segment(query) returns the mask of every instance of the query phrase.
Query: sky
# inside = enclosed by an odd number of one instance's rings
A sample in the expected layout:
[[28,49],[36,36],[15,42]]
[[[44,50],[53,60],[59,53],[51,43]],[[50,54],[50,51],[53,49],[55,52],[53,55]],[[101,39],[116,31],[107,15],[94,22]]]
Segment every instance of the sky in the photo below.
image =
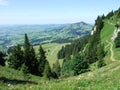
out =
[[79,22],[83,21],[87,23],[94,23],[94,22],[98,15],[100,15],[105,14],[105,15],[109,12],[113,10],[117,10],[120,6],[120,0],[0,0],[0,24],[55,24],[72,23]]

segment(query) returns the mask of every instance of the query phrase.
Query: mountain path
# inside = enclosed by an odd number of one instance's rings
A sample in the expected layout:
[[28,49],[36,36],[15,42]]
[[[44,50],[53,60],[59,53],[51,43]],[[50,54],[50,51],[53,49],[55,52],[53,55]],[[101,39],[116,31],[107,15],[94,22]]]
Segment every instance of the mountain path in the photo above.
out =
[[110,45],[111,57],[110,57],[112,61],[115,61],[114,57],[114,53],[112,49],[113,45],[110,41],[109,44],[110,42]]
[[[107,44],[105,47],[105,49],[109,47],[110,45],[111,44]],[[108,43],[109,43],[107,40],[105,41]]]
[[109,41],[105,41],[109,44],[107,45],[110,45],[110,49],[111,55],[110,57],[111,61],[116,61],[114,58],[114,53],[112,49],[113,48],[113,44]]

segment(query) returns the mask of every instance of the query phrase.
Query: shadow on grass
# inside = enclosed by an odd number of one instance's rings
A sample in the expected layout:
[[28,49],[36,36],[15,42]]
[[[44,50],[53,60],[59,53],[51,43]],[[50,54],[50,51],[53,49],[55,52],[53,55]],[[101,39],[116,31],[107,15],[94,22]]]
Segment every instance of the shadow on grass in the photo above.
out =
[[7,77],[0,77],[0,82],[9,84],[13,85],[20,84],[33,84],[37,85],[38,83],[32,81],[24,80],[11,79],[5,78]]

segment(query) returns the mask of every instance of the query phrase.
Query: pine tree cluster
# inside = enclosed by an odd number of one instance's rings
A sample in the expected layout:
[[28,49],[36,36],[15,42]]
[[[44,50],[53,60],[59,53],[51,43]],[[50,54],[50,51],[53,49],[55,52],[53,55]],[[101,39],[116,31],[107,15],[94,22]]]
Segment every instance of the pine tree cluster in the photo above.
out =
[[12,51],[9,57],[9,66],[13,68],[18,70],[22,70],[24,74],[25,73],[30,73],[35,75],[44,76],[46,77],[44,78],[49,78],[49,80],[52,74],[51,73],[51,69],[49,63],[46,58],[45,53],[45,52],[40,44],[38,58],[37,56],[33,47],[33,46],[30,45],[29,40],[27,34],[25,34],[25,39],[23,49],[22,49],[20,45],[15,46]]
[[66,58],[67,57],[71,57],[69,56],[74,55],[78,53],[79,53],[79,51],[83,50],[85,45],[88,43],[88,40],[90,36],[88,35],[86,36],[84,36],[76,40],[69,45],[63,46],[60,51],[59,51],[57,55],[58,59]]

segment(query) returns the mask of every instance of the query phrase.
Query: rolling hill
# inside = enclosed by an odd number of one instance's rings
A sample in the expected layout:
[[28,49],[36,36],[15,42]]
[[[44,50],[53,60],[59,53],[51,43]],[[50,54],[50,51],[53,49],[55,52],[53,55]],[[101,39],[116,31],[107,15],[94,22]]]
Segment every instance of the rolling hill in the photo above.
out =
[[66,24],[59,24],[43,25],[12,25],[4,26],[0,26],[0,45],[1,49],[8,47],[13,46],[17,44],[23,44],[23,38],[25,33],[27,33],[30,39],[31,44],[35,45],[41,43],[46,43],[55,42],[59,43],[70,42],[70,41],[80,37],[84,35],[90,34],[92,27],[92,25],[87,24],[83,22],[78,22],[80,23]]

